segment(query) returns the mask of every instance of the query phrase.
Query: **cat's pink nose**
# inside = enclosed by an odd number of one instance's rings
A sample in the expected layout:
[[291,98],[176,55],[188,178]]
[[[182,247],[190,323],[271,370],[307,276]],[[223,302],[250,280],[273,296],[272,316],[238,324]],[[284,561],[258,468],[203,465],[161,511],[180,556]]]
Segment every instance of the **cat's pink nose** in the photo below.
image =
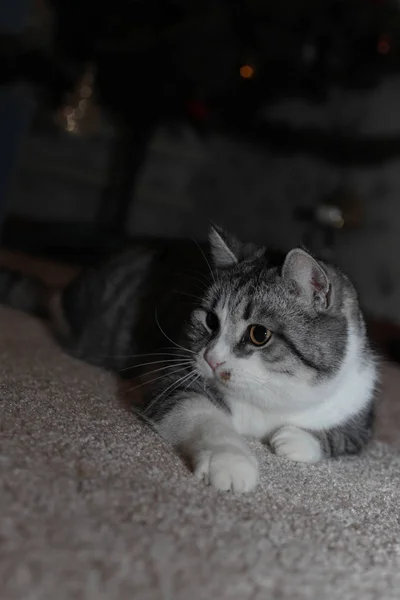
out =
[[213,357],[211,353],[205,352],[204,354],[204,358],[214,372],[219,366],[224,365],[225,361],[218,362],[218,360],[214,357]]

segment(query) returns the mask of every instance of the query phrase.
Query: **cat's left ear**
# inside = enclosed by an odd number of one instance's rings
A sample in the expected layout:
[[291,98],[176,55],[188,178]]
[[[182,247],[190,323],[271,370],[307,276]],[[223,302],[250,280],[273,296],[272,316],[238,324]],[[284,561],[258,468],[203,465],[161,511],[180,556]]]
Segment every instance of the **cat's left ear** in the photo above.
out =
[[317,260],[312,257],[309,253],[302,249],[297,248],[292,250],[287,255],[282,270],[282,277],[295,283],[299,292],[303,295],[310,301],[315,303],[319,309],[325,310],[330,307],[331,295],[331,283],[325,270]]
[[238,241],[235,237],[229,234],[222,229],[214,225],[211,225],[209,233],[209,238],[211,254],[214,264],[218,268],[230,267],[233,266],[239,262],[242,248],[242,243]]

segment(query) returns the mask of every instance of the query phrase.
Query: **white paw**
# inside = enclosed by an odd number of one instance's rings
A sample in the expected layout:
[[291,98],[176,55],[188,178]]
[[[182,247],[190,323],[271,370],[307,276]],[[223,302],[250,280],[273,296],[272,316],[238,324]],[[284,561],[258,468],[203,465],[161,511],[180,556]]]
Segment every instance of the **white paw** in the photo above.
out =
[[220,490],[227,491],[231,490],[236,493],[243,493],[251,491],[256,485],[258,480],[258,466],[255,458],[248,456],[239,450],[231,450],[217,449],[202,452],[196,457],[194,473],[197,478]]
[[270,445],[275,454],[294,461],[303,462],[318,462],[322,457],[322,452],[320,444],[317,438],[308,432],[293,426],[284,426],[276,431],[270,439]]

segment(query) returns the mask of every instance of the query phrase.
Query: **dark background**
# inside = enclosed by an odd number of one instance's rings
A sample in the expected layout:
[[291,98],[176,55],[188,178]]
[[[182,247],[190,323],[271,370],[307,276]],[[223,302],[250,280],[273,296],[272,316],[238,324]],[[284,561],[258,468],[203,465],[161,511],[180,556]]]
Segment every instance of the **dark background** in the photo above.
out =
[[18,0],[0,5],[0,224],[2,247],[77,263],[90,261],[138,236],[205,237],[210,218],[243,237],[287,248],[302,242],[318,254],[341,264],[356,282],[377,334],[390,342],[392,355],[397,357],[397,324],[400,320],[400,208],[400,3],[386,0],[286,0],[276,3],[257,0],[116,1],[104,5],[86,0]]

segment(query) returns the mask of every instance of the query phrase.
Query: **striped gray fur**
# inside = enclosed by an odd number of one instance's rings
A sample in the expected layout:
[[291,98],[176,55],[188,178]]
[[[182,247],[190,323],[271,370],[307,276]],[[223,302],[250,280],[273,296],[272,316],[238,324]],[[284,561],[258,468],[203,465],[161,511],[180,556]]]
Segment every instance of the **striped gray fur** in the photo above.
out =
[[358,455],[371,440],[373,431],[374,413],[374,404],[371,400],[367,405],[362,413],[356,416],[354,420],[350,419],[339,427],[317,432],[317,436],[322,446],[325,457],[330,458],[337,458],[343,455]]

